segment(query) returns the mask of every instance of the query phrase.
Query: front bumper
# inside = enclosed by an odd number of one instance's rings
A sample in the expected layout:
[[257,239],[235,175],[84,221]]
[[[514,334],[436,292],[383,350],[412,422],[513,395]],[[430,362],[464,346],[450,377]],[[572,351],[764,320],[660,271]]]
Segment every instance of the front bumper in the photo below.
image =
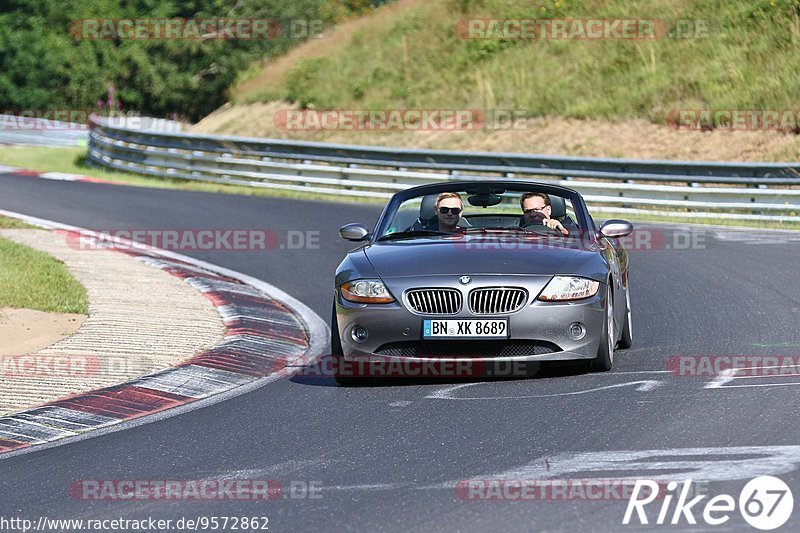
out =
[[[422,316],[411,312],[401,301],[388,304],[357,304],[343,300],[337,290],[336,301],[336,312],[343,353],[346,360],[373,359],[377,356],[386,361],[416,361],[420,362],[447,361],[523,362],[577,360],[592,359],[596,357],[604,326],[607,286],[601,283],[597,294],[593,297],[574,302],[560,303],[541,302],[535,299],[538,293],[530,294],[525,306],[519,312],[497,316],[479,316],[464,310],[457,315],[439,316]],[[424,340],[422,334],[422,322],[428,318],[455,319],[508,318],[509,341],[458,341],[459,346],[471,342],[477,348],[462,356],[457,353],[445,355],[425,353],[424,349],[434,343],[453,344],[453,340]],[[529,342],[551,347],[544,353],[525,355],[518,354],[497,356],[479,354],[481,347],[509,342]],[[392,355],[398,350],[387,350],[387,345],[419,345],[414,355]],[[576,322],[583,324],[586,331],[585,336],[578,341],[570,336],[569,327]],[[352,330],[358,326],[367,329],[368,335],[363,342],[354,341]],[[487,354],[491,352],[497,353],[498,350],[487,350]]]

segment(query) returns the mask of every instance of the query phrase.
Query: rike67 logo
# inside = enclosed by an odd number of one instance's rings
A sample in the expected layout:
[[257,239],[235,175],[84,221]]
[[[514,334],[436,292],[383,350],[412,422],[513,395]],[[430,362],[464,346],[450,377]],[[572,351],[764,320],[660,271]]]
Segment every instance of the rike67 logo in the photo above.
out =
[[749,481],[739,493],[738,500],[727,494],[721,494],[713,497],[701,504],[709,495],[703,494],[689,499],[692,490],[692,480],[686,480],[680,485],[674,481],[668,482],[666,495],[660,498],[658,482],[650,480],[637,480],[630,498],[623,520],[623,525],[636,524],[648,525],[653,518],[645,509],[650,504],[659,499],[660,508],[657,503],[651,511],[659,508],[658,514],[653,523],[660,525],[694,525],[698,523],[695,514],[699,513],[706,524],[712,526],[719,526],[727,523],[736,513],[738,503],[738,512],[749,525],[760,530],[773,530],[785,524],[790,517],[793,509],[793,495],[788,485],[778,478],[770,476],[761,476]]

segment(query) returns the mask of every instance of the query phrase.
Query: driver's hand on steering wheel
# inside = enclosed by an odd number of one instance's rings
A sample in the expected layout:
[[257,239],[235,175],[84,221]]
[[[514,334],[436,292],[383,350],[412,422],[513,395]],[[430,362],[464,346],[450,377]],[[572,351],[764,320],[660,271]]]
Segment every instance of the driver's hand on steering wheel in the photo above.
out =
[[543,225],[551,229],[561,232],[563,236],[568,236],[569,232],[561,223],[561,222],[555,219],[551,218],[543,219]]

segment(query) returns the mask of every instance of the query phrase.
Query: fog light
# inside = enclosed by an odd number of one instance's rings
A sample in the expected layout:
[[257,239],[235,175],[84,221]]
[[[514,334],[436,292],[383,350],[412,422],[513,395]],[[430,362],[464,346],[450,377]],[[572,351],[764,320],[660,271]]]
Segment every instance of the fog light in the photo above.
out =
[[368,337],[368,332],[366,328],[360,326],[356,326],[352,328],[351,333],[353,340],[360,343],[366,341]]
[[574,322],[569,327],[569,336],[574,340],[580,340],[585,337],[586,333],[586,328],[583,324],[579,322]]

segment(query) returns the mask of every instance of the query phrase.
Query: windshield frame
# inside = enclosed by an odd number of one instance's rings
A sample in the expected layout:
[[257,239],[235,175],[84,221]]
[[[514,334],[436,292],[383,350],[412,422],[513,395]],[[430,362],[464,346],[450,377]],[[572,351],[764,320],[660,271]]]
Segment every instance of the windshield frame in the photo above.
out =
[[401,204],[414,198],[432,194],[454,191],[474,194],[481,190],[516,192],[520,194],[531,191],[555,195],[563,197],[571,202],[578,226],[590,235],[595,235],[597,231],[593,220],[580,193],[572,189],[555,185],[530,181],[490,180],[474,181],[454,181],[418,186],[399,192],[392,196],[376,222],[375,230],[371,233],[369,241],[372,244],[379,242],[379,237],[386,233],[395,215]]

